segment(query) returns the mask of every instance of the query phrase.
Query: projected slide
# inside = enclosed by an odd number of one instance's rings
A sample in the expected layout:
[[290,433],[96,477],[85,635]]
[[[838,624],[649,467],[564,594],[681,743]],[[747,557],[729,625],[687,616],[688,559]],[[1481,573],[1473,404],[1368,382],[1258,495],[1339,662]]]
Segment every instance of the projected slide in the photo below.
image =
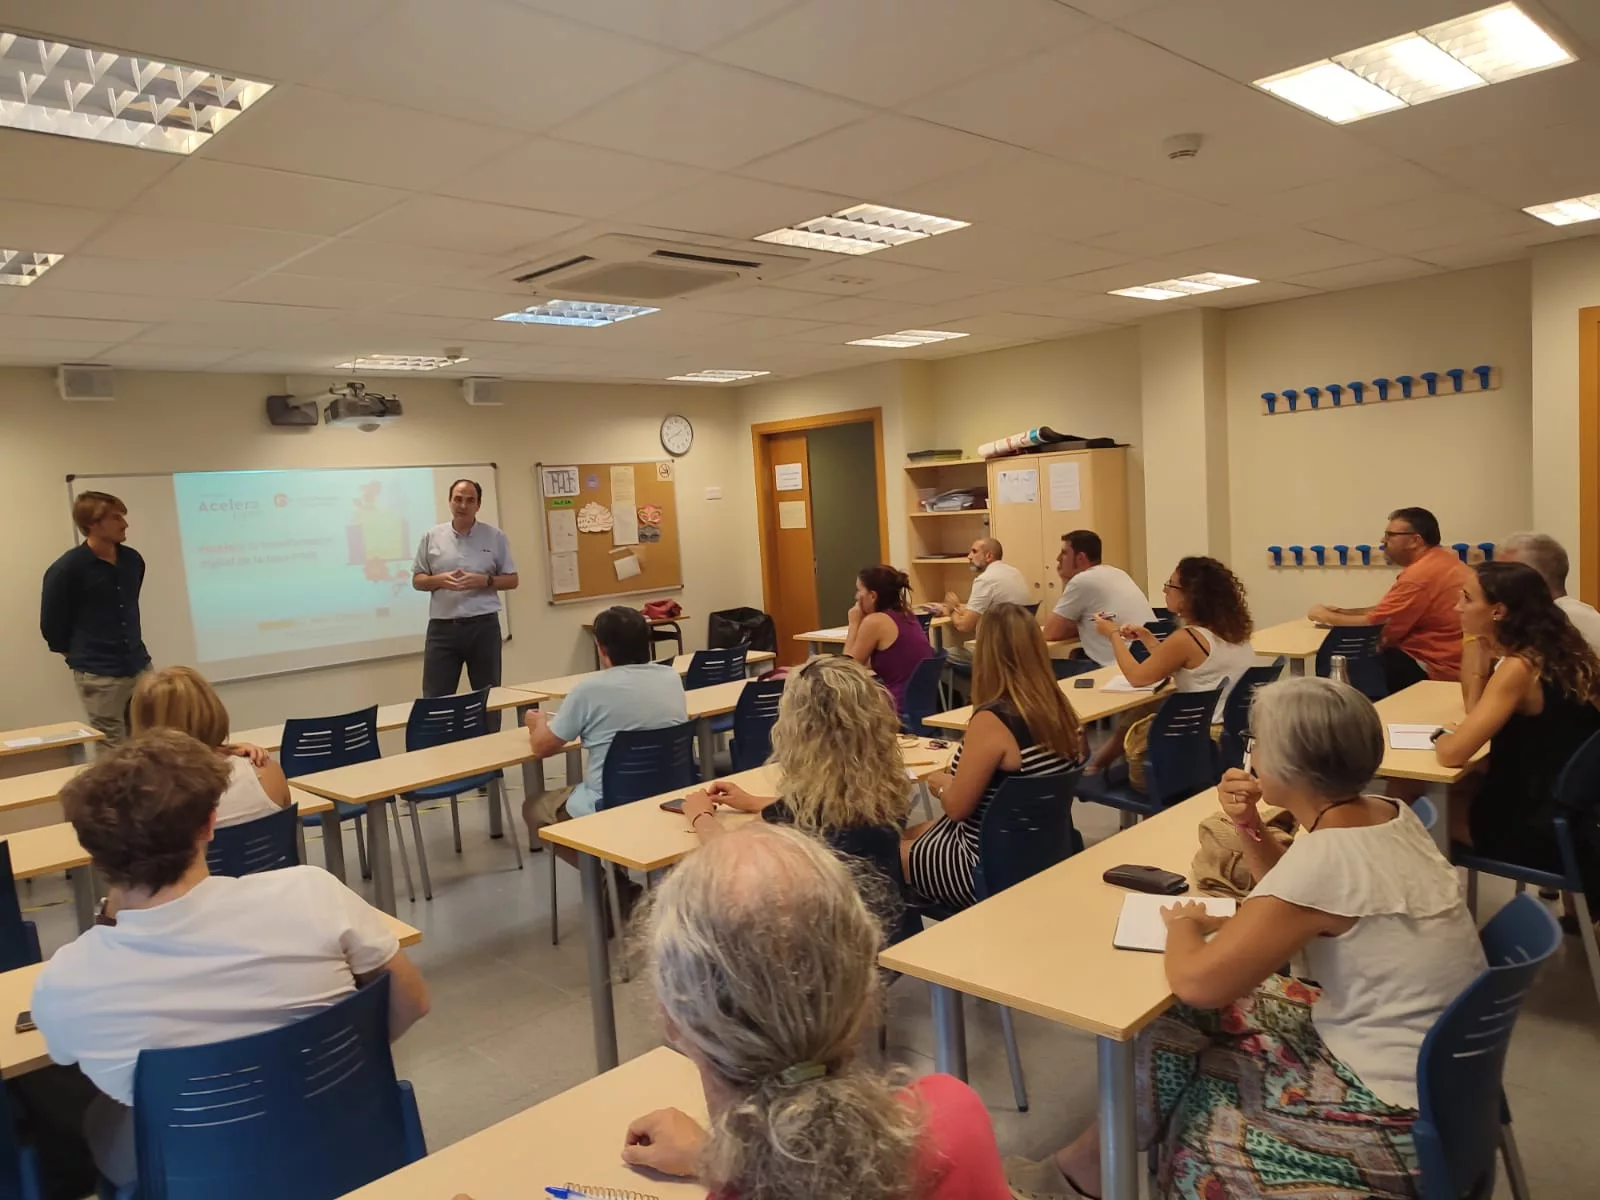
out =
[[349,648],[338,660],[366,657],[389,650],[400,638],[408,648],[419,644],[427,623],[428,597],[411,589],[411,566],[421,533],[448,515],[437,471],[431,468],[373,468],[176,474],[172,479],[183,565],[198,665],[263,659],[287,667],[330,661],[329,648]]

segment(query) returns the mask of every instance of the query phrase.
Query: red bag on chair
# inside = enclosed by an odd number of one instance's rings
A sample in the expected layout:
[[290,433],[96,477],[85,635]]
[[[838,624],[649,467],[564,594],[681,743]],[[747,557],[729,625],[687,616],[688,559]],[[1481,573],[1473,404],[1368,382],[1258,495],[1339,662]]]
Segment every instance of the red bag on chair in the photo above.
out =
[[674,619],[680,617],[683,611],[680,605],[675,601],[668,599],[660,599],[646,603],[640,611],[647,621]]

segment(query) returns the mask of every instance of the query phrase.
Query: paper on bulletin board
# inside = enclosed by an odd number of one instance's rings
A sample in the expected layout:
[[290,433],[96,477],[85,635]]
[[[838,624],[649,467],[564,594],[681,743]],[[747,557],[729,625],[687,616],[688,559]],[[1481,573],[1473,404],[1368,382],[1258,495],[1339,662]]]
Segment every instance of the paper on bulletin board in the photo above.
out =
[[574,552],[553,552],[549,554],[551,588],[552,595],[570,594],[580,590],[578,554]]
[[784,501],[779,503],[779,529],[807,529],[807,504],[803,501]]
[[1035,468],[1004,470],[999,471],[999,491],[998,502],[1013,504],[1032,504],[1038,502],[1038,472]]
[[803,463],[788,463],[774,465],[775,483],[775,490],[780,492],[804,490],[803,476]]
[[1053,463],[1049,467],[1049,506],[1051,511],[1064,512],[1078,511],[1081,507],[1081,491],[1080,464],[1074,461]]
[[614,509],[625,505],[630,508],[634,507],[636,499],[634,466],[630,464],[612,465],[610,469],[611,503]]
[[547,511],[547,521],[549,536],[549,550],[552,554],[576,552],[578,548],[578,536],[575,512],[570,508]]
[[631,498],[627,503],[614,502],[612,508],[613,525],[612,529],[614,546],[638,545],[639,541],[639,524],[636,510],[633,505]]
[[635,554],[628,554],[612,561],[616,576],[619,581],[639,576],[641,572],[641,562]]
[[540,466],[541,493],[545,498],[576,497],[579,493],[579,474],[576,466]]

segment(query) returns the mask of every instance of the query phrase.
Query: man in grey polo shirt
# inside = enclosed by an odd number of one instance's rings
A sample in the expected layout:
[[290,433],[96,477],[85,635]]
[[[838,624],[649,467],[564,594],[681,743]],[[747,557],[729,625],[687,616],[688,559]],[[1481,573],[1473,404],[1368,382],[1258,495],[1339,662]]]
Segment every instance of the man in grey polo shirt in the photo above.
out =
[[430,615],[425,644],[422,689],[424,698],[455,694],[463,664],[467,669],[470,685],[475,690],[501,683],[500,591],[515,589],[520,581],[505,533],[476,519],[482,495],[479,483],[463,478],[452,483],[448,497],[453,520],[433,527],[422,537],[413,568],[413,588],[430,593]]

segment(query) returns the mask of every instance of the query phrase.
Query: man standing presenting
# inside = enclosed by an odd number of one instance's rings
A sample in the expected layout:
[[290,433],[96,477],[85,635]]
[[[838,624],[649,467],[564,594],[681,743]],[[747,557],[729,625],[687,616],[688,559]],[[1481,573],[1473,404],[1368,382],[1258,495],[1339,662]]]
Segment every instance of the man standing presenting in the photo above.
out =
[[1109,640],[1096,629],[1094,617],[1103,611],[1120,624],[1145,625],[1156,617],[1141,587],[1121,569],[1102,562],[1102,539],[1092,530],[1076,530],[1063,534],[1055,568],[1064,585],[1062,595],[1042,627],[1046,641],[1080,640],[1082,654],[1100,666],[1115,666],[1117,658]]
[[972,570],[976,573],[967,602],[963,604],[954,592],[947,593],[944,604],[936,607],[942,614],[950,617],[954,636],[946,656],[953,662],[971,663],[971,650],[967,641],[977,630],[982,614],[995,604],[1007,603],[1025,606],[1038,603],[1032,589],[1019,570],[1003,561],[1003,546],[998,540],[985,537],[973,541],[967,557]]
[[473,480],[459,479],[448,490],[452,520],[432,527],[421,539],[413,567],[413,588],[430,593],[430,616],[425,643],[422,689],[423,697],[447,696],[456,692],[463,664],[473,691],[501,683],[500,591],[515,589],[520,581],[505,533],[475,518],[481,503],[481,486]]
[[92,727],[104,734],[108,749],[126,738],[128,707],[137,678],[152,662],[142,639],[139,602],[146,566],[140,553],[125,544],[128,529],[127,508],[115,495],[91,490],[77,496],[73,506],[73,521],[86,540],[58,558],[45,573],[42,587],[40,629],[51,652],[65,655]]

